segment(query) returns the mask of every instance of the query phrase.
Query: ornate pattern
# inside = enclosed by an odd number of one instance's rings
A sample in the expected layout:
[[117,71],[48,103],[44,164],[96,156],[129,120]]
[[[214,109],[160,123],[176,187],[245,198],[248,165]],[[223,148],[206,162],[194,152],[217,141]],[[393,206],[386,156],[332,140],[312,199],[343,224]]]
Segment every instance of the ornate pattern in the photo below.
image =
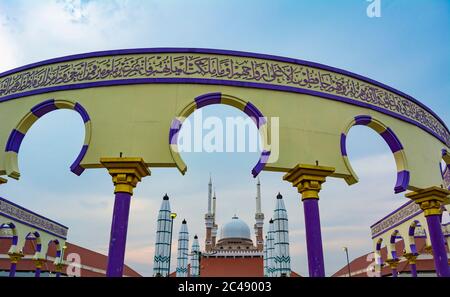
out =
[[21,208],[17,206],[2,199],[0,199],[0,215],[5,215],[17,220],[20,222],[27,224],[39,229],[50,232],[65,239],[67,236],[68,228],[51,221],[43,217]]
[[446,189],[450,189],[450,165],[447,165],[445,171],[443,173],[443,184]]
[[402,207],[380,221],[371,227],[371,232],[372,238],[378,236],[387,230],[397,225],[406,219],[421,212],[422,211],[419,205],[413,202],[409,202]]
[[389,112],[409,119],[425,127],[432,132],[448,145],[450,145],[450,135],[447,129],[434,115],[411,100],[374,84],[342,74],[320,69],[310,66],[251,57],[240,57],[234,56],[192,53],[165,53],[159,54],[147,53],[88,58],[46,65],[11,74],[0,78],[0,100],[11,98],[20,97],[22,93],[47,89],[55,89],[69,85],[91,83],[102,83],[107,86],[109,82],[115,81],[120,84],[133,83],[145,83],[144,79],[154,79],[155,81],[166,82],[172,79],[205,79],[238,82],[242,82],[251,87],[250,83],[257,83],[261,87],[291,91],[301,90],[306,93],[315,94],[319,93],[337,96],[373,106],[377,109]]

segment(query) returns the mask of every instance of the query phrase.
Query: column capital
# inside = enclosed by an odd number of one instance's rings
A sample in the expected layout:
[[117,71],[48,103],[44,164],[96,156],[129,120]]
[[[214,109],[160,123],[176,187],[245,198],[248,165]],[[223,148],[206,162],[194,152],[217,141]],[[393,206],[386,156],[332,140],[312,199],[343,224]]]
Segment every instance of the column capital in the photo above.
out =
[[43,269],[42,268],[46,260],[42,258],[36,258],[38,259],[33,259],[34,264],[35,262],[35,267],[39,269]]
[[428,254],[433,255],[433,249],[431,245],[427,246],[424,247],[424,252]]
[[405,253],[403,256],[407,259],[409,264],[416,264],[417,256],[419,255],[412,253]]
[[142,158],[128,158],[101,158],[100,162],[108,171],[112,178],[115,188],[115,193],[119,192],[123,192],[133,194],[133,190],[137,184],[142,178],[151,174],[150,171]]
[[449,198],[446,198],[450,195],[450,191],[437,186],[433,186],[428,188],[422,189],[412,192],[406,194],[405,196],[411,199],[417,203],[424,212],[424,216],[436,215],[440,215],[442,212],[441,205]]
[[397,268],[400,261],[398,260],[400,259],[387,259],[385,262],[388,264],[391,269],[395,269]]
[[24,254],[23,253],[19,253],[13,252],[15,253],[8,253],[8,255],[10,259],[11,263],[15,263],[17,264],[20,260],[20,259],[24,257]]
[[55,264],[55,272],[62,272],[64,265],[64,263],[57,263],[59,264]]
[[283,180],[290,181],[295,188],[297,186],[298,192],[302,194],[302,200],[307,199],[319,199],[319,193],[321,189],[321,184],[326,181],[326,177],[331,175],[335,170],[335,168],[315,165],[298,164],[294,168],[289,171],[283,176]]
[[4,184],[7,183],[7,179],[0,177],[0,184]]

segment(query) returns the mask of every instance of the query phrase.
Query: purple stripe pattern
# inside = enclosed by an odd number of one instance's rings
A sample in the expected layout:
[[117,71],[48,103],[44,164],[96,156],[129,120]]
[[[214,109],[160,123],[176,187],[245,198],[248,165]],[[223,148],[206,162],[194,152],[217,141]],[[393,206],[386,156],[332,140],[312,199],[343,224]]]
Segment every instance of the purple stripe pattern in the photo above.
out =
[[398,172],[397,173],[397,179],[396,184],[394,190],[395,193],[400,193],[406,191],[409,184],[410,179],[410,175],[409,171],[405,170],[402,171]]
[[380,134],[389,146],[393,154],[394,153],[403,149],[403,147],[399,140],[392,130],[388,127],[387,128],[384,132],[383,132]]
[[260,126],[266,123],[266,120],[263,115],[256,106],[254,106],[251,102],[247,102],[247,103],[244,109],[244,113],[246,113],[255,123],[258,129],[260,128]]
[[201,108],[206,106],[209,105],[216,104],[220,104],[221,100],[221,93],[217,92],[219,93],[210,93],[204,94],[195,98],[196,106],[197,108]]
[[353,119],[355,119],[355,125],[367,125],[372,122],[372,117],[367,115],[359,115],[361,116],[357,116]]
[[11,133],[7,142],[6,149],[5,147],[5,152],[10,152],[10,151],[18,153],[22,142],[24,138],[25,135],[17,130],[15,128]]
[[340,147],[342,156],[347,156],[346,145],[346,134],[342,133],[341,135],[340,142]]
[[77,158],[70,167],[70,170],[75,174],[79,176],[80,175],[83,173],[85,169],[80,165],[81,160],[82,160],[87,152],[88,148],[88,145],[83,145],[83,146]]
[[51,99],[38,104],[31,109],[31,111],[35,116],[39,118],[48,113],[57,109],[58,109],[55,103],[54,99]]
[[174,119],[172,122],[169,133],[169,142],[171,145],[174,144],[176,145],[178,141],[178,133],[181,128],[182,124],[178,119]]
[[75,111],[77,111],[80,115],[85,123],[91,120],[87,112],[84,108],[83,106],[82,106],[78,103],[76,103],[74,107]]
[[252,170],[252,173],[253,177],[256,177],[264,168],[270,156],[270,151],[265,151],[265,149],[262,153],[260,158],[255,166]]

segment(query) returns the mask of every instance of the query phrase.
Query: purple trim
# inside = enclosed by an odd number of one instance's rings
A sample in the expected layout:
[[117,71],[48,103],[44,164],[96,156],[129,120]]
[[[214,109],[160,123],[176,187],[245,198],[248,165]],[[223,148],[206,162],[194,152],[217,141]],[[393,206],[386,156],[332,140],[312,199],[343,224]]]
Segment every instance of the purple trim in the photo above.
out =
[[216,92],[218,93],[210,93],[204,94],[195,98],[195,100],[197,108],[200,108],[204,107],[208,105],[216,104],[220,104],[221,102],[221,96],[222,96],[220,92]]
[[387,143],[389,146],[392,152],[394,153],[398,151],[403,149],[403,147],[397,136],[394,133],[388,126],[385,131],[380,134]]
[[[430,134],[446,145],[450,145],[447,141],[429,128],[420,123],[401,115],[379,107],[348,98],[316,91],[284,86],[272,85],[261,83],[246,82],[244,83],[236,81],[211,79],[191,78],[145,78],[141,79],[111,80],[108,81],[85,83],[65,85],[56,87],[52,87],[15,94],[3,97],[0,99],[0,103],[6,101],[17,98],[39,94],[65,90],[71,90],[97,87],[121,85],[147,84],[150,83],[175,83],[216,85],[235,86],[273,90],[298,93],[311,95],[359,106],[377,111],[417,126],[418,127]],[[448,132],[448,129],[439,117],[435,116],[441,123]],[[431,114],[436,115],[425,107],[422,107],[427,109]]]
[[306,238],[308,259],[309,277],[325,277],[325,273],[323,252],[321,232],[318,199],[304,199],[303,201],[305,222]]
[[407,217],[399,222],[380,232],[379,232],[372,236],[372,239],[396,227],[406,221],[412,218],[418,214],[422,212],[422,210],[419,210],[418,212],[411,215]]
[[46,114],[50,112],[58,109],[58,108],[55,104],[55,100],[53,99],[49,99],[34,106],[31,110],[31,111],[35,116],[39,118]]
[[417,268],[416,264],[410,264],[411,276],[413,277],[417,277]]
[[370,228],[374,227],[377,224],[384,220],[388,217],[390,216],[401,209],[414,202],[412,201],[414,200],[409,200],[409,201],[399,207],[391,212],[387,215],[370,226]]
[[266,123],[266,119],[256,106],[254,106],[251,102],[247,102],[247,103],[243,111],[253,120],[257,127],[259,129],[261,125],[262,125]]
[[412,244],[411,243],[410,248],[412,253],[416,255],[417,253],[417,248],[415,244],[416,243]]
[[376,250],[379,251],[381,250],[382,240],[380,241],[378,241],[376,245]]
[[[66,229],[68,229],[69,228],[57,222],[46,217],[36,213],[26,208],[21,206],[2,197],[0,197],[0,200],[13,205],[16,207],[21,209],[34,215],[47,220],[57,225]],[[16,218],[11,217],[6,214],[2,213],[2,216],[8,216],[9,218],[14,219],[17,221],[18,221],[23,224],[27,224],[27,225],[32,227],[39,228],[39,227],[32,225],[25,223],[27,222],[22,222],[22,221]],[[61,237],[61,236],[54,234],[52,234],[58,236],[56,237]],[[48,231],[43,230],[43,231],[48,232]]]
[[75,111],[77,111],[80,115],[85,123],[91,120],[87,112],[83,106],[81,104],[77,103],[76,103],[74,107]]
[[13,129],[10,135],[6,145],[5,152],[13,151],[14,152],[18,153],[22,142],[24,138],[25,135],[17,130],[15,129]]
[[77,158],[70,167],[70,170],[75,174],[79,176],[80,175],[84,172],[85,168],[83,168],[80,164],[81,161],[84,157],[87,152],[88,146],[89,145],[83,145],[83,146]]
[[426,216],[427,221],[430,239],[433,251],[433,255],[436,271],[438,277],[450,277],[450,271],[448,261],[447,253],[444,241],[443,233],[441,228],[440,217],[439,215],[430,215]]
[[398,272],[396,268],[392,268],[392,277],[397,277],[398,276]]
[[355,125],[367,125],[372,122],[372,117],[368,115],[359,115],[361,116],[357,116],[353,119],[355,120]]
[[394,190],[396,194],[399,193],[406,191],[409,184],[410,179],[410,175],[409,171],[405,170],[402,171],[398,172],[397,173],[397,179],[396,184]]
[[115,201],[112,220],[109,250],[108,254],[107,273],[107,277],[122,277],[123,273],[125,252],[129,213],[130,206],[131,194],[122,192],[117,192],[115,195]]
[[450,134],[450,132],[443,120],[438,117],[432,110],[416,99],[396,89],[377,81],[352,72],[318,63],[297,59],[273,55],[218,49],[194,48],[170,48],[142,48],[101,51],[72,55],[50,59],[26,65],[1,73],[0,74],[0,78],[18,72],[36,67],[80,59],[96,57],[137,54],[162,53],[192,53],[225,55],[241,57],[249,57],[284,62],[313,67],[341,74],[361,80],[380,87],[404,97],[420,106],[432,114],[446,129]]
[[41,269],[40,268],[36,268],[35,273],[35,277],[38,278],[40,277],[41,273]]
[[343,156],[347,156],[346,145],[346,134],[342,133],[341,135],[340,142],[341,155]]
[[169,144],[174,144],[176,145],[178,141],[178,133],[181,128],[182,124],[178,119],[174,119],[172,122],[169,133]]
[[17,263],[11,263],[9,274],[9,277],[15,277],[17,265]]
[[18,236],[17,235],[13,235],[12,240],[12,245],[14,246],[18,244]]
[[261,154],[260,158],[257,163],[252,170],[252,173],[253,177],[257,177],[259,173],[263,170],[270,156],[271,151],[266,151],[264,150]]
[[441,151],[442,155],[442,157],[446,155],[447,153],[447,151],[444,147]]

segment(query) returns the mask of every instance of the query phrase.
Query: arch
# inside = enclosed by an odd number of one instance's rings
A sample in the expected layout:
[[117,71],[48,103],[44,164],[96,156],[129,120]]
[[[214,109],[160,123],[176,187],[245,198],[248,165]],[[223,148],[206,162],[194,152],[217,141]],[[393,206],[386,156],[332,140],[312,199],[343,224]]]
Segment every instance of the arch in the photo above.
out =
[[399,230],[394,230],[391,234],[389,239],[388,254],[388,259],[398,259],[398,255],[397,250],[396,243],[399,238],[404,240],[403,236],[400,234]]
[[341,155],[347,168],[351,175],[345,178],[346,182],[350,185],[358,182],[358,178],[351,165],[347,155],[346,144],[346,138],[348,133],[353,126],[360,125],[366,126],[377,132],[382,137],[389,147],[394,156],[395,161],[397,168],[397,178],[394,190],[395,193],[400,193],[406,191],[409,185],[410,175],[408,168],[406,156],[400,141],[393,131],[387,126],[380,121],[368,115],[360,115],[353,118],[341,135],[340,142]]
[[18,242],[18,236],[16,227],[14,223],[10,222],[6,223],[0,224],[0,228],[2,229],[6,228],[7,229],[11,229],[12,235],[11,242],[11,246],[10,250],[17,246]]
[[[408,239],[409,249],[411,253],[417,255],[418,253],[415,241],[416,235],[416,231],[417,227],[422,227],[421,223],[417,220],[414,220],[410,225],[408,229]],[[424,236],[427,237],[426,232],[426,231],[423,227]]]
[[79,175],[83,174],[84,169],[80,164],[88,149],[91,137],[91,120],[85,108],[80,103],[62,100],[49,99],[36,105],[26,114],[12,131],[7,141],[5,151],[5,164],[6,174],[10,177],[16,179],[20,179],[20,173],[18,165],[18,155],[21,144],[26,134],[33,124],[40,118],[46,114],[59,109],[75,110],[81,117],[85,126],[85,137],[83,146],[78,156],[69,168],[74,174]]
[[381,252],[383,242],[383,238],[379,238],[376,242],[375,247],[375,262],[378,266],[380,268],[384,265],[383,260]]
[[38,257],[38,259],[41,252],[42,248],[41,234],[37,231],[32,231],[28,233],[25,238],[27,240],[36,240],[35,253],[34,257]]
[[[51,246],[49,245],[55,244],[56,249],[55,262],[62,260],[61,258],[62,254],[62,248],[60,243],[58,239],[51,239],[48,243],[49,248]],[[48,253],[48,248],[47,250],[47,255]]]
[[256,177],[263,170],[269,159],[271,151],[270,151],[267,134],[268,128],[267,120],[256,106],[250,102],[236,97],[218,92],[214,93],[207,93],[196,97],[195,100],[183,108],[173,120],[170,127],[169,136],[169,143],[170,151],[176,166],[182,174],[185,174],[187,167],[179,154],[178,145],[178,134],[185,119],[196,110],[209,105],[218,104],[223,104],[234,107],[242,111],[252,119],[259,131],[263,144],[263,149],[260,157],[257,163],[252,170],[253,177]]

